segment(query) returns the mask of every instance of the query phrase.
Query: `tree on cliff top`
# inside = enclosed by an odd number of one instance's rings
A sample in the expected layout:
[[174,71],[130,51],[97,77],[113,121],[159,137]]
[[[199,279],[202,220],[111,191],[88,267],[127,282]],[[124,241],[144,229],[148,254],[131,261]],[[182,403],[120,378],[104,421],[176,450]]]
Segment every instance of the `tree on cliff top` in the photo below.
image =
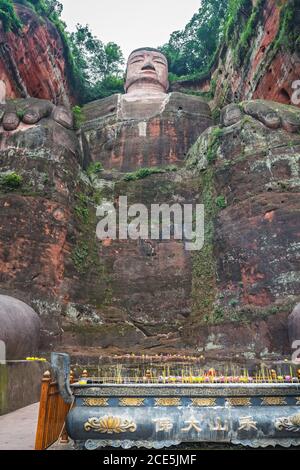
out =
[[160,48],[167,57],[169,62],[170,73],[178,77],[197,73],[207,71],[219,44],[224,27],[224,23],[227,15],[228,4],[229,0],[203,0],[200,8],[183,30],[173,32],[168,43]]
[[13,4],[11,0],[0,0],[0,21],[2,22],[4,31],[6,32],[11,31],[16,31],[21,28],[21,23],[18,17],[15,12]]
[[69,35],[71,51],[76,65],[82,72],[85,85],[85,101],[88,101],[107,96],[117,92],[122,92],[124,82],[121,73],[121,67],[124,62],[123,54],[119,46],[112,42],[105,44],[91,33],[88,26],[83,26],[77,23],[76,30]]
[[94,36],[87,26],[82,26],[78,24],[75,32],[71,33],[67,32],[67,26],[61,18],[61,14],[63,10],[63,5],[57,0],[0,0],[0,18],[5,32],[13,31],[14,32],[21,30],[22,24],[14,8],[14,3],[22,4],[34,10],[39,17],[48,19],[55,25],[59,32],[64,46],[65,57],[68,64],[69,77],[81,103],[108,96],[114,93],[123,91],[124,82],[121,72],[121,66],[124,61],[121,49],[118,45],[112,42],[105,44]]

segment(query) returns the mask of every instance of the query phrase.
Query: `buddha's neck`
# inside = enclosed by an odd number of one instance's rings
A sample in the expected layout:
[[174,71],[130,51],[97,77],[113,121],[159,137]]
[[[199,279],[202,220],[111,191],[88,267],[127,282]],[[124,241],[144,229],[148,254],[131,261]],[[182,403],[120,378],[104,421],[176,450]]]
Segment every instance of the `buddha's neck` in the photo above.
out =
[[143,97],[156,95],[159,96],[166,95],[166,90],[161,85],[157,83],[153,83],[149,82],[150,83],[140,82],[136,82],[129,87],[126,94],[129,97]]

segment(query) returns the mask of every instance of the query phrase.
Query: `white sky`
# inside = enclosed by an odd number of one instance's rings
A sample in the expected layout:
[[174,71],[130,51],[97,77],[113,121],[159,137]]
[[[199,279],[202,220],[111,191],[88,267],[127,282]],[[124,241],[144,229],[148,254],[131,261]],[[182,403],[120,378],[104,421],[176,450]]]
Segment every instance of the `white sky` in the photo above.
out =
[[60,0],[64,7],[62,17],[67,24],[69,30],[74,30],[76,23],[88,24],[93,33],[105,43],[110,42],[115,42],[121,47],[126,61],[131,51],[140,47],[155,47],[160,46],[167,42],[171,33],[176,30],[183,29],[188,22],[198,10],[201,4],[201,0]]

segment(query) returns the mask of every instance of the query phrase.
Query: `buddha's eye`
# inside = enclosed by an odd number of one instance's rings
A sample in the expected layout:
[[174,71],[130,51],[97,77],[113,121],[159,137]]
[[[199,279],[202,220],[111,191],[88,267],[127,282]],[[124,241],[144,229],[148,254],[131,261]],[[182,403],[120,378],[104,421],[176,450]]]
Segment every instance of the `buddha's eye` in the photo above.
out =
[[158,60],[155,60],[154,62],[161,65],[165,66],[167,65],[163,62]]
[[131,65],[133,65],[134,64],[143,62],[143,59],[137,59],[133,61],[132,60]]

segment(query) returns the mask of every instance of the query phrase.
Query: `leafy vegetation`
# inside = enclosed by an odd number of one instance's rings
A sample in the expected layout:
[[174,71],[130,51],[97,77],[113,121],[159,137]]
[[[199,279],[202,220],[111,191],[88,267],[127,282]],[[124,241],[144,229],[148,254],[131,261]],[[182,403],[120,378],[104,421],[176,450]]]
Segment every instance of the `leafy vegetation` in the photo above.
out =
[[177,171],[178,168],[174,165],[171,165],[171,166],[163,168],[154,167],[146,168],[141,168],[136,171],[132,173],[128,173],[124,176],[124,180],[129,182],[130,181],[134,181],[138,180],[143,179],[153,174],[164,174],[162,173]]
[[214,177],[213,168],[210,167],[201,174],[200,189],[202,193],[202,202],[205,208],[205,242],[202,249],[192,253],[193,278],[192,285],[192,290],[193,310],[192,321],[199,323],[199,318],[201,322],[207,323],[213,314],[216,291],[216,263],[213,252],[214,226],[214,221],[218,211],[215,203],[216,197],[214,182]]
[[12,32],[17,32],[22,26],[21,22],[16,13],[14,7],[12,0],[0,0],[0,21],[2,21],[3,27],[5,32],[14,31]]
[[218,196],[215,201],[217,207],[222,210],[223,208],[224,210],[227,206],[227,203],[226,198],[222,195],[220,196]]
[[255,33],[258,22],[260,18],[261,8],[264,4],[266,0],[259,0],[256,4],[252,9],[251,14],[240,37],[236,47],[234,51],[235,59],[236,62],[239,66],[243,61],[247,61],[247,57],[251,52],[251,41]]
[[289,0],[283,7],[281,11],[281,15],[280,26],[278,34],[276,39],[273,45],[273,49],[276,51],[278,47],[282,46],[293,53],[294,52],[300,52],[300,34],[299,11],[299,0]]
[[8,190],[13,190],[19,188],[22,184],[23,180],[22,176],[21,176],[14,172],[10,173],[8,173],[4,175],[1,176],[0,181],[1,186]]
[[91,163],[87,169],[87,175],[90,177],[94,175],[96,175],[100,173],[104,170],[103,166],[101,162],[93,162],[95,163]]
[[[240,65],[241,61],[245,60],[251,52],[251,41],[255,32],[265,0],[259,0],[253,5],[253,0],[204,0],[199,10],[183,30],[172,33],[169,42],[160,48],[168,57],[170,72],[170,81],[191,80],[207,78],[218,56],[220,43],[224,42],[232,47],[236,65]],[[210,96],[214,96],[216,82],[211,82]],[[286,25],[290,25],[290,21],[287,17]],[[287,15],[290,19],[292,15]]]
[[3,23],[5,32],[11,31],[18,32],[22,26],[21,22],[16,13],[13,3],[19,3],[32,9],[43,19],[48,19],[55,25],[59,32],[64,46],[64,54],[68,65],[67,70],[68,70],[69,78],[78,97],[79,102],[83,103],[108,96],[114,93],[124,92],[124,82],[122,74],[121,67],[124,61],[121,49],[118,45],[112,42],[105,44],[94,36],[87,26],[77,25],[75,32],[68,33],[66,24],[62,21],[61,16],[63,9],[63,5],[57,0],[10,0],[0,0],[0,19]]
[[69,45],[73,60],[76,66],[76,70],[80,71],[80,78],[83,84],[83,97],[85,102],[105,97],[115,93],[124,91],[124,81],[121,74],[121,67],[124,62],[122,52],[119,46],[112,42],[105,44],[93,35],[88,26],[84,26],[77,24],[75,32],[72,32],[68,37]]
[[200,74],[205,74],[209,70],[223,33],[225,19],[229,0],[203,0],[202,4],[199,10],[187,25],[183,31],[175,31],[171,36],[169,42],[160,48],[163,53],[167,56],[169,64],[171,82],[179,78],[192,78]]
[[220,144],[220,137],[222,136],[223,130],[218,127],[214,128],[210,136],[208,144],[207,155],[207,159],[210,164],[214,163],[217,157],[217,154],[218,148]]
[[231,42],[236,41],[236,39],[233,35],[236,24],[237,18],[241,10],[245,16],[249,16],[251,14],[252,4],[252,0],[229,0],[228,3],[227,17],[224,29],[224,38],[227,44]]
[[85,117],[83,113],[82,108],[79,106],[74,106],[72,109],[74,121],[74,127],[75,129],[79,129],[84,122],[85,121]]

